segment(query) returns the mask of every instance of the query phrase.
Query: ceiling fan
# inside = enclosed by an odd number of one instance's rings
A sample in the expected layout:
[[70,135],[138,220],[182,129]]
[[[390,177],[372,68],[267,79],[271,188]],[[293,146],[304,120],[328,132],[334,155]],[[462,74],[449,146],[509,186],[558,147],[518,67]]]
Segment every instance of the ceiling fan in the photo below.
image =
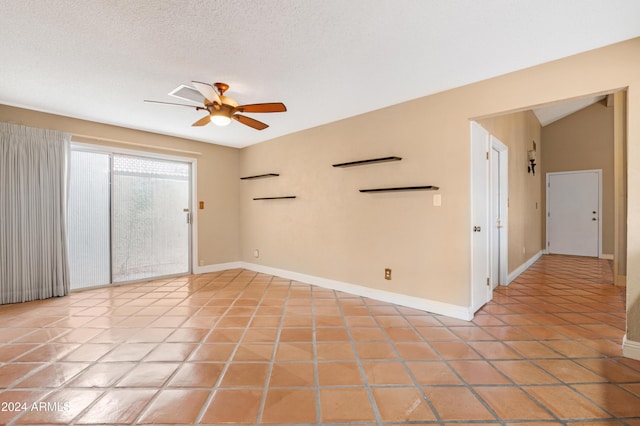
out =
[[213,123],[219,126],[225,126],[229,124],[232,119],[253,128],[257,130],[263,130],[269,127],[267,124],[241,114],[239,113],[262,113],[287,112],[286,106],[281,102],[240,105],[233,99],[223,94],[230,88],[227,84],[218,82],[211,85],[207,83],[192,81],[193,86],[204,98],[204,106],[200,106],[159,101],[145,100],[146,102],[188,107],[198,110],[208,111],[208,115],[193,123],[192,126],[202,126]]

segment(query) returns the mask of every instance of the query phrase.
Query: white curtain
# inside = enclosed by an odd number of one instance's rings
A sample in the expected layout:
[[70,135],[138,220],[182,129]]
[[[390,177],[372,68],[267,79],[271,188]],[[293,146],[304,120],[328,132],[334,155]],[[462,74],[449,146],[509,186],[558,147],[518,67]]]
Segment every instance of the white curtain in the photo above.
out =
[[69,276],[66,229],[67,180],[70,134],[44,129],[33,128],[7,123],[0,123],[0,304],[14,303],[65,295],[69,292]]

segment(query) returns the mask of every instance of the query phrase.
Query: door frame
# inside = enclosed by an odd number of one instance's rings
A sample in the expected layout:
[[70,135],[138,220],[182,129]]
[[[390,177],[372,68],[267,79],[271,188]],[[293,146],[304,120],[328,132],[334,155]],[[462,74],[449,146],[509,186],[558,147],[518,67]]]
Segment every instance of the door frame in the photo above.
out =
[[[499,208],[500,212],[502,230],[500,236],[498,243],[499,247],[499,270],[497,279],[493,280],[494,276],[490,278],[499,285],[505,286],[508,285],[508,200],[509,196],[508,187],[508,147],[502,142],[494,136],[490,135],[491,144],[490,147],[489,176],[491,176],[491,170],[495,165],[493,159],[493,149],[499,153],[497,166],[500,175],[499,190],[501,196]],[[494,259],[492,258],[494,241],[491,233],[489,237],[490,243],[490,248],[489,252],[490,260],[490,267],[489,272],[492,273]],[[492,190],[493,186],[491,184],[489,193],[490,201],[493,197]]]
[[[191,214],[191,221],[189,231],[189,267],[188,274],[192,274],[198,269],[198,242],[197,238],[198,232],[198,212],[195,208],[197,196],[197,159],[192,157],[185,157],[131,149],[121,148],[117,148],[105,145],[99,145],[71,140],[70,149],[75,149],[95,152],[112,155],[116,155],[120,154],[134,156],[151,159],[165,160],[189,163],[191,167],[190,186],[190,193],[189,210]],[[117,285],[123,284],[119,282]],[[113,283],[108,284],[113,286]]]
[[602,259],[602,169],[589,169],[587,170],[577,170],[557,172],[547,172],[545,184],[546,186],[546,201],[545,224],[545,253],[548,254],[550,244],[549,237],[550,193],[550,176],[555,175],[580,174],[589,173],[596,173],[598,178],[598,240],[597,257]]

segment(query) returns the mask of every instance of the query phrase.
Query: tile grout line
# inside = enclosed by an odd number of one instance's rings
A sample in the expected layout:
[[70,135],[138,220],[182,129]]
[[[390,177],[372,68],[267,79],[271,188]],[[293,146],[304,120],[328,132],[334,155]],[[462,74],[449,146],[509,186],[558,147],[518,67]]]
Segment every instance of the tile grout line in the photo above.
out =
[[[261,423],[268,394],[271,378],[279,344],[282,330],[286,313],[286,308],[288,305],[291,292],[291,282],[289,282],[285,299],[282,310],[274,344],[271,357],[267,371],[265,382],[262,388],[262,394],[260,398],[260,401],[256,415],[256,422]],[[270,284],[267,288],[271,286],[274,277],[271,278]],[[264,294],[263,296],[262,301],[264,298]]]
[[[374,414],[376,423],[379,425],[383,424],[382,418],[378,407],[371,389],[359,354],[349,325],[346,318],[342,304],[338,297],[338,308],[343,321],[344,322],[346,331],[354,354],[356,364],[359,370],[369,402]],[[357,300],[360,300],[363,305],[364,303],[364,297],[357,297]]]
[[[450,360],[441,355],[439,351],[430,344],[432,343],[417,330],[411,321],[407,320],[410,326],[433,351],[461,382],[458,386],[463,387],[470,391],[475,398],[486,408],[487,408],[490,414],[494,416],[495,421],[502,422],[502,421],[498,415],[473,388],[472,384],[468,383],[456,369],[450,365]],[[401,358],[403,363],[414,381],[418,386],[437,418],[441,421],[439,414],[429,399],[424,391],[424,388],[414,376],[410,370],[406,365],[406,361]],[[456,341],[464,343],[479,356],[486,361],[486,359],[471,346],[470,346],[466,340],[462,339],[455,333],[449,330],[449,326],[441,322],[437,315],[432,316],[446,329],[452,333],[456,337]],[[501,375],[512,382],[514,382],[499,371],[498,371]],[[405,320],[406,320],[406,316],[402,313],[400,313]],[[447,424],[451,421],[447,420]]]
[[[319,424],[322,420],[321,403],[318,360],[317,341],[317,329],[315,313],[314,292],[315,286],[310,286],[310,299],[311,311],[312,333],[313,368],[314,384],[314,391],[315,401],[314,401],[316,413],[316,423]],[[335,296],[335,291],[332,290],[332,294]],[[336,302],[337,304],[337,297]]]
[[[157,391],[153,396],[140,411],[134,420],[133,424],[139,424],[141,419],[146,415],[150,408],[153,404],[159,397],[164,390],[167,390],[168,386],[172,379],[176,376],[183,366],[184,365],[180,365],[164,382],[162,386],[156,387]],[[206,339],[216,328],[216,326],[223,316],[221,315],[210,328],[208,333],[203,337],[200,343]],[[219,289],[216,289],[216,293],[230,285],[242,272],[238,272],[237,274],[232,277],[228,279],[227,283]],[[229,361],[233,355],[235,351],[234,350],[225,364],[217,381],[216,385],[221,381]],[[209,399],[205,400],[205,403],[201,409],[204,409],[215,390],[211,390],[210,393]],[[191,318],[204,308],[207,304],[203,304],[197,312],[190,315],[190,319]],[[226,312],[230,309],[233,304],[229,305],[225,311]],[[215,292],[208,300],[215,298]],[[191,356],[195,348],[194,348],[187,358]],[[224,274],[220,274],[215,278],[218,278]],[[185,360],[179,364],[184,364]],[[144,362],[141,358],[140,363]],[[142,358],[146,358],[149,354]],[[196,420],[197,420],[199,416],[196,416]],[[180,329],[180,326],[175,329]],[[184,324],[184,321],[181,323]],[[203,288],[207,286],[205,285]]]
[[[567,385],[570,388],[595,406],[601,409],[605,412],[611,415],[610,420],[617,420],[617,416],[605,407],[604,407],[590,397],[574,387],[577,385],[583,385],[586,383],[575,383]],[[635,394],[621,387],[614,383],[609,383],[615,386],[622,391],[632,396]],[[639,411],[637,418],[640,419],[640,413]]]
[[[498,421],[503,422],[507,420],[501,418],[498,414],[477,392],[472,384],[468,382],[459,374],[457,370],[449,365],[450,360],[440,355],[436,348],[431,348],[437,353],[438,353],[443,362],[450,368],[462,383],[464,387],[468,389]],[[524,391],[521,386],[494,366],[492,360],[488,359],[469,345],[467,340],[461,338],[447,326],[443,324],[443,326],[453,334],[461,342],[466,344],[485,361],[507,380],[511,382],[511,385],[500,385],[496,384],[495,387],[512,387],[512,385]],[[550,414],[555,420],[560,421],[560,419],[556,416],[545,406],[541,404],[536,400],[532,399],[534,402]],[[494,336],[497,340],[492,340],[487,342],[499,342],[504,343],[504,341]],[[427,344],[431,343],[419,333],[418,333],[422,339],[424,339]],[[413,324],[407,320],[407,321],[413,328]],[[531,399],[530,395],[527,393],[525,394]],[[406,319],[405,315],[401,313],[402,316]],[[484,327],[477,326],[481,329]]]
[[[524,385],[524,386],[514,382],[517,387],[532,401],[541,408],[545,410],[549,414],[557,421],[561,421],[561,419],[548,407],[526,389],[525,386],[533,387],[538,386],[546,386],[567,387],[571,388],[571,385],[565,382],[542,366],[535,362],[537,360],[566,360],[573,361],[575,365],[579,365],[574,361],[558,351],[554,348],[549,346],[539,339],[535,339],[535,337],[531,336],[532,340],[538,342],[547,348],[560,355],[560,357],[551,359],[547,358],[532,358],[527,356],[516,349],[511,348],[523,356],[523,360],[527,361],[555,379],[558,383],[546,384],[534,384]],[[547,312],[539,311],[545,314],[550,314],[555,317],[562,319],[562,318],[556,316],[554,312]],[[548,328],[548,324],[537,323],[536,326]],[[494,362],[498,360],[488,360],[491,365],[495,368]],[[565,338],[570,341],[574,341],[575,340],[565,335]]]
[[[209,395],[205,401],[195,419],[195,424],[200,424],[203,417],[212,401],[215,397],[215,394],[220,390],[220,386],[228,370],[231,365],[241,343],[248,330],[249,325],[255,316],[260,303],[259,302],[240,336],[237,341],[216,381],[216,383],[211,387]],[[216,326],[219,322],[237,301],[259,274],[256,272],[239,293],[234,300],[234,302],[227,307],[224,314],[222,314],[216,323]],[[202,343],[216,328],[214,325],[201,341],[201,345]],[[229,285],[242,274],[242,272],[247,270],[242,269],[230,282]],[[264,293],[260,300],[261,302],[264,298]]]
[[[82,363],[87,364],[83,369],[79,371],[64,382],[58,387],[54,388],[41,397],[36,402],[44,401],[45,400],[54,394],[64,389],[75,389],[66,386],[93,366],[98,364],[99,360],[106,356],[113,351],[124,342],[118,342],[118,346],[116,346],[95,360],[88,362],[81,361],[73,362],[73,364]],[[70,420],[69,425],[72,425],[97,403],[101,400],[111,387],[98,389],[103,392],[94,400],[82,410],[72,419]],[[51,361],[46,363],[43,367],[35,370],[25,377],[24,377],[13,383],[13,385],[18,384],[25,379],[27,379],[32,376],[43,370],[47,367],[57,363],[55,361]],[[11,420],[9,424],[13,424],[29,412],[25,411]],[[49,340],[43,344],[43,346],[50,343],[52,340],[70,333],[71,331],[64,333]],[[95,318],[101,317],[110,311],[106,311]],[[121,376],[112,386],[123,378]],[[70,313],[69,318],[75,317]],[[85,342],[78,345],[81,346],[88,342]],[[138,364],[135,362],[131,362],[133,365]],[[133,369],[132,367],[125,375]],[[88,340],[92,340],[95,336]],[[64,355],[67,356],[71,353]],[[59,361],[62,363],[65,361]],[[131,316],[130,314],[127,318]]]
[[[37,403],[45,400],[60,390],[60,389],[65,388],[65,385],[73,380],[81,374],[92,365],[94,365],[102,357],[100,357],[92,363],[90,361],[87,366],[66,381],[59,387],[51,389],[51,391],[45,393],[42,397],[38,398],[35,402]],[[53,365],[57,361],[50,361],[45,363],[42,367],[35,370],[31,372],[27,376],[23,377],[12,383],[12,385],[18,384],[22,381],[36,374],[47,367]],[[9,425],[13,424],[28,413],[28,411],[24,411],[10,420]],[[73,313],[61,318],[57,322],[61,321],[67,317],[70,319],[74,317]],[[37,348],[33,348],[33,350],[46,345],[55,338],[53,338],[48,341],[43,343],[39,346]],[[82,415],[89,407],[85,407],[85,410],[82,410],[76,417],[76,418]],[[92,403],[96,403],[98,399],[101,399],[103,395],[99,395],[101,396]],[[27,336],[39,330],[35,330],[32,332],[25,335]],[[69,334],[72,330],[68,332],[62,335]],[[104,356],[111,351],[109,351],[102,356]],[[15,389],[10,387],[6,389]],[[90,319],[87,323],[92,321]],[[72,304],[69,306],[73,306],[73,302]],[[83,343],[78,346],[80,346],[85,343]],[[87,299],[91,298],[89,296]],[[33,351],[28,351],[29,353]],[[19,356],[26,355],[23,354]],[[70,354],[66,354],[67,356]]]
[[[614,354],[611,350],[611,345],[620,345],[611,337],[605,337],[611,333],[612,337],[617,331],[612,328],[608,329],[611,323],[607,322],[606,319],[601,320],[603,327],[591,327],[592,323],[584,322],[585,323],[570,322],[564,325],[558,324],[551,324],[544,321],[546,315],[557,316],[555,311],[543,309],[545,310],[536,309],[538,314],[526,308],[528,303],[535,304],[534,308],[542,307],[542,304],[551,303],[544,301],[543,285],[536,283],[536,279],[523,280],[524,284],[517,284],[515,292],[506,290],[500,293],[501,297],[507,298],[507,301],[503,300],[497,300],[493,305],[498,307],[503,306],[509,308],[513,313],[507,313],[508,317],[509,322],[502,321],[500,314],[491,314],[497,310],[488,310],[483,313],[488,316],[482,319],[490,321],[484,325],[482,321],[469,324],[483,330],[490,329],[493,324],[491,318],[503,323],[502,327],[511,327],[522,332],[530,336],[529,340],[537,342],[554,353],[559,353],[559,358],[527,357],[525,352],[521,352],[526,347],[512,346],[507,342],[515,342],[519,340],[505,340],[498,338],[490,341],[502,343],[516,354],[522,358],[509,358],[501,359],[484,352],[479,354],[479,360],[486,362],[494,370],[500,361],[519,360],[526,361],[530,363],[541,371],[559,381],[551,385],[547,384],[529,385],[520,385],[508,377],[509,382],[514,382],[515,387],[519,388],[526,394],[528,398],[548,411],[550,410],[524,389],[525,388],[532,390],[533,387],[540,386],[552,386],[566,388],[590,404],[595,408],[604,409],[600,405],[590,398],[577,390],[580,385],[587,384],[600,385],[609,384],[622,391],[627,395],[640,397],[639,395],[623,387],[622,382],[616,381],[612,378],[603,377],[601,372],[593,369],[593,363],[588,363],[582,364],[581,360],[587,361],[604,360],[612,363],[621,368],[620,373],[616,372],[615,374],[620,374],[624,371],[640,372],[639,367],[628,365],[620,361],[621,357]],[[558,289],[557,293],[566,295],[560,299],[559,307],[566,308],[567,313],[576,313],[576,315],[588,314],[597,318],[601,315],[608,309],[619,309],[618,305],[617,298],[606,292],[599,292],[594,284],[588,289],[592,294],[589,299],[583,294],[584,292],[580,287],[581,283],[574,279],[575,283],[570,280],[557,280],[557,283],[550,286],[552,290],[551,294],[556,293],[553,289]],[[218,287],[215,282],[217,278],[213,277],[207,283],[197,289],[203,289],[210,288],[212,293],[209,297],[208,301],[203,298],[198,299],[199,309],[195,312],[202,312],[210,301],[216,299],[216,294],[220,294],[220,299],[235,297],[233,301],[227,308],[225,313],[216,314],[217,318],[215,324],[219,324],[220,320],[228,313],[230,308],[247,293],[253,279],[245,284],[241,289],[232,282],[237,278],[226,278],[226,282],[222,287]],[[570,365],[578,367],[598,376],[603,378],[604,381],[571,383],[562,381],[541,366],[535,362],[547,360],[554,361],[570,361]],[[346,322],[346,317],[338,298],[334,298],[339,307],[339,312],[344,324],[344,328],[347,332],[349,336],[351,346],[358,360],[356,360],[360,374],[365,379],[365,387],[371,405],[372,386],[377,387],[391,389],[402,386],[393,384],[385,385],[370,385],[366,379],[366,375],[363,376],[363,361],[359,356],[354,346],[355,342],[351,333],[351,328]],[[139,294],[145,296],[152,296],[155,289],[162,289],[161,296],[169,296],[173,293],[177,295],[180,291],[189,285],[188,283],[183,283],[178,287],[171,285],[172,281],[157,283],[143,291],[144,284],[137,285],[123,294]],[[524,318],[528,314],[543,315],[530,325],[546,328],[564,337],[560,339],[539,339],[529,333],[531,330],[523,328],[525,324],[521,322],[520,317]],[[317,312],[314,308],[313,298],[314,296],[313,291],[314,287],[310,286],[311,291],[310,296],[312,308],[312,346],[314,353],[314,373],[315,389],[319,390],[318,364],[323,361],[317,359],[317,346],[318,328],[315,321]],[[87,371],[92,365],[100,364],[100,360],[107,356],[118,347],[123,344],[128,342],[128,337],[122,341],[114,343],[109,343],[112,347],[106,352],[97,357],[95,360],[89,362],[77,361],[77,363],[83,362],[88,365],[74,376],[69,378],[61,387],[68,389],[83,389],[67,386],[72,382],[80,375]],[[156,391],[156,398],[160,391],[167,388],[169,383],[183,368],[188,361],[192,357],[195,350],[203,345],[206,337],[200,337],[199,342],[181,342],[177,341],[174,343],[196,343],[189,354],[182,362],[177,362],[178,366],[170,377],[166,379],[162,388],[144,388]],[[561,353],[554,347],[561,348],[558,345],[550,346],[550,343],[555,341],[562,342],[570,342],[585,348],[594,352],[594,356],[585,356],[579,357],[571,356],[568,348]],[[115,387],[115,384],[121,382],[133,370],[129,369],[113,382],[110,387],[99,388],[103,393],[98,397],[74,418],[76,423],[89,410],[97,404],[111,390]],[[174,330],[163,337],[163,339],[151,342],[155,344],[152,349],[147,352],[139,361],[127,361],[117,362],[120,364],[131,364],[134,366],[143,364],[142,360],[150,356],[157,348],[160,344],[167,343],[171,335],[175,334],[176,330],[183,328],[187,320],[183,320],[182,326],[166,327]],[[473,390],[474,387],[482,388],[499,387],[509,387],[512,385],[506,384],[499,384],[481,383],[474,386],[461,379],[457,371],[448,365],[448,360],[441,356],[440,362],[446,361],[445,365],[457,376],[460,381],[458,387],[462,387]],[[380,321],[382,313],[372,313],[375,306],[364,303],[362,304],[368,308],[369,316],[378,324],[376,328],[382,331],[387,344],[394,341],[388,333],[380,325]],[[37,345],[30,350],[19,355],[15,358],[17,359],[43,347],[56,344],[63,344],[55,341],[72,332],[71,330],[48,340],[44,343],[36,342]],[[476,350],[468,344],[477,341],[475,340],[466,340],[460,337],[455,330],[455,324],[448,322],[444,323],[438,319],[441,324],[442,329],[450,330],[456,337],[456,341],[460,341],[468,345],[472,351]],[[376,360],[379,362],[396,362],[400,360],[405,370],[416,384],[415,378],[410,371],[407,371],[408,367],[407,360],[399,356],[398,350],[392,342],[391,347],[397,357],[397,360],[390,359],[380,360]],[[228,357],[225,363],[225,372],[238,350],[250,324],[246,324],[244,331],[238,340],[234,344],[235,348]],[[72,303],[65,305],[59,303],[54,306],[47,308],[46,316],[53,318],[58,317],[59,309],[63,309],[67,306],[72,306]],[[278,343],[275,343],[270,364],[270,369],[267,375],[262,397],[263,401],[266,396],[265,391],[269,389],[268,385],[273,368],[275,349]],[[57,322],[62,322],[66,318],[79,318],[83,317],[73,317],[74,313],[81,313],[91,309],[89,304],[82,309],[70,310],[71,314],[60,318],[49,325],[53,326]],[[88,342],[84,341],[78,346],[60,359],[56,360],[49,360],[44,362],[45,365],[50,365],[58,363],[63,363],[62,359],[65,358]],[[146,308],[142,307],[135,312],[126,315],[118,316],[118,323],[122,323],[128,318],[136,317],[136,312]],[[416,331],[416,326],[409,320],[409,326],[413,331],[418,333],[419,338],[427,343],[431,347],[430,341],[420,333]],[[101,292],[95,300],[103,300],[97,306],[104,308],[107,300],[105,292]],[[96,319],[109,317],[110,313],[113,309],[101,313],[97,316],[93,316],[88,322],[94,322]],[[167,313],[180,307],[183,302],[172,306],[162,304],[157,307],[164,307],[168,309]],[[278,328],[278,337],[284,324],[283,319],[286,311],[280,312],[280,324]],[[141,327],[133,327],[142,330],[148,330],[157,319]],[[148,297],[152,302],[146,307],[151,307],[162,299]],[[130,298],[120,297],[117,299],[125,302],[125,305],[136,299]],[[140,416],[143,411],[148,410],[152,402],[148,400],[139,414]],[[514,297],[523,300],[514,304],[509,295],[521,294]],[[517,420],[502,420],[498,422],[505,426]],[[55,389],[43,395],[40,399],[46,399],[56,391]],[[399,311],[401,317],[407,320],[407,317],[404,312],[396,307],[395,309]],[[20,390],[25,390],[29,391],[36,390],[43,390],[43,388],[20,388]],[[210,336],[216,326],[212,326],[204,336]],[[599,419],[590,417],[586,417],[581,419],[587,421],[594,421]],[[203,388],[189,388],[191,389],[215,391],[208,387]],[[201,412],[209,405],[210,401],[206,401],[201,408]],[[523,286],[531,286],[524,293],[519,290]],[[194,318],[198,313],[188,312],[189,318]],[[257,314],[257,305],[250,318],[254,318]],[[563,425],[568,421],[580,420],[580,419],[571,418],[570,420],[559,422]],[[478,420],[472,420],[472,423],[480,424],[486,422]],[[401,424],[418,424],[413,421],[405,421]],[[448,420],[447,423],[462,423],[462,421]],[[264,299],[266,289],[263,288],[261,300]],[[579,303],[584,303],[584,309],[579,310]],[[289,294],[293,287],[293,283],[289,282]],[[218,384],[224,375],[221,372],[217,382]],[[365,422],[348,422],[348,424],[362,424]],[[83,300],[91,300],[93,296],[86,296]],[[536,302],[528,299],[537,297],[540,299]],[[504,377],[506,375],[498,368],[498,373]],[[12,424],[18,421],[18,418],[10,419]],[[97,326],[96,329],[108,330],[108,328]],[[484,402],[483,398],[476,395],[475,397],[480,401]],[[159,313],[154,317],[159,318],[164,315]],[[18,382],[13,381],[13,384],[17,384],[25,378],[21,378]],[[622,421],[622,418],[614,417],[610,418]],[[30,374],[36,374],[41,369],[38,369]],[[32,330],[29,334],[34,334],[38,330]],[[435,422],[424,422],[427,424],[438,424]],[[236,277],[241,276],[242,271],[236,274]],[[316,398],[316,407],[319,405],[318,398]],[[27,320],[21,317],[22,324]],[[140,334],[139,330],[131,336]],[[626,383],[638,383],[633,381],[623,382]],[[372,405],[372,409],[376,410],[377,406]],[[575,291],[575,296],[571,295],[571,291]],[[17,315],[25,315],[18,311],[17,311]],[[7,365],[12,363],[8,362],[0,365]],[[318,413],[316,416],[316,424],[318,421]],[[219,277],[224,275],[222,273],[216,276]],[[188,300],[189,296],[181,299]],[[124,329],[130,328],[126,326],[120,329]],[[271,282],[275,278],[271,276]],[[360,301],[363,302],[363,298],[359,298]],[[143,305],[131,305],[134,307]],[[424,360],[425,364],[430,360]],[[418,388],[422,390],[422,384]],[[307,388],[309,387],[303,386],[299,388]],[[362,385],[356,388],[362,389]],[[295,389],[299,387],[287,387]],[[336,362],[333,360],[326,363]],[[17,364],[28,364],[26,363],[14,363]],[[372,401],[375,403],[375,396]],[[390,422],[382,421],[385,424]],[[96,321],[96,325],[101,324]],[[432,348],[436,354],[438,352]],[[330,386],[341,388],[340,386]],[[349,386],[344,386],[344,388],[349,388]],[[553,417],[559,417],[552,414]],[[66,327],[57,327],[60,328],[68,328]],[[233,288],[226,290],[229,287]],[[437,413],[432,409],[436,415]],[[479,342],[483,340],[477,340]]]
[[[144,359],[170,336],[166,336],[162,341],[156,342],[147,342],[150,343],[155,343],[155,347],[137,361],[129,361],[135,366],[108,387],[102,388],[97,388],[104,392],[94,400],[71,420],[68,425],[73,426],[87,413],[104,398],[107,393],[111,390],[117,389],[117,384],[121,381],[137,366],[143,365]],[[161,387],[154,387],[153,389],[155,392],[153,396],[146,403],[142,408],[135,419],[134,423],[138,421],[143,414],[159,396],[162,390],[166,389],[168,384],[178,372],[180,368],[176,368],[176,370],[166,379]],[[126,338],[123,342],[118,342],[118,345],[98,358],[93,364],[97,364],[99,360],[107,356],[123,344],[127,343]],[[139,310],[125,318],[129,318],[135,315]],[[147,326],[141,328],[144,330]],[[136,289],[137,287],[132,288]]]
[[[365,305],[370,315],[381,330],[381,331],[385,336],[387,345],[389,345],[406,372],[412,380],[414,386],[418,391],[421,396],[423,401],[428,405],[437,422],[442,423],[443,421],[440,415],[433,404],[424,391],[424,387],[415,377],[413,373],[406,364],[406,360],[401,356],[390,337],[380,323],[376,315],[371,310],[370,306],[365,301]],[[412,327],[408,327],[411,329],[424,341],[433,352],[439,356],[438,352],[432,346],[415,328],[402,312],[396,309],[401,318],[402,318]]]

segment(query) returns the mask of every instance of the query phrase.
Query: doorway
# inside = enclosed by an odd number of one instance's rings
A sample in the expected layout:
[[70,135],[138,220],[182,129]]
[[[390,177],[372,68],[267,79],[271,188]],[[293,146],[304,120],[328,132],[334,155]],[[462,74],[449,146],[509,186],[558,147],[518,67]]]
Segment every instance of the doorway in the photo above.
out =
[[190,273],[191,269],[191,163],[185,161],[81,150],[73,150],[71,154],[70,170],[68,227],[71,288],[78,289],[123,282]]
[[547,249],[549,253],[582,256],[599,257],[601,253],[601,223],[600,219],[601,203],[601,180],[602,170],[597,170],[547,173],[547,213],[546,217],[547,227]]

